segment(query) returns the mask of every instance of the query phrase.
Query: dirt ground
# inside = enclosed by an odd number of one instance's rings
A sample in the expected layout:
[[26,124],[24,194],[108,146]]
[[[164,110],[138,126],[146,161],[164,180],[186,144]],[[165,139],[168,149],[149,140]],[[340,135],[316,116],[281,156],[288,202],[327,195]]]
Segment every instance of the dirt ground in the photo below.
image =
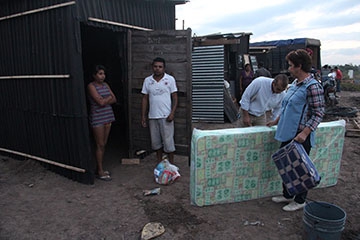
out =
[[[198,207],[190,204],[189,182],[190,170],[188,157],[175,155],[175,164],[180,168],[181,178],[171,186],[160,186],[155,183],[153,177],[153,169],[155,165],[155,155],[151,154],[142,160],[140,165],[122,165],[117,157],[108,155],[105,163],[112,174],[113,180],[109,182],[97,180],[94,185],[85,185],[73,181],[47,170],[35,160],[20,161],[0,155],[0,239],[30,239],[123,239],[130,240],[139,238],[143,226],[149,222],[161,222],[167,231],[156,239],[247,239],[267,239],[271,240],[286,239],[291,240],[302,239],[303,228],[302,211],[288,213],[281,210],[282,205],[273,203],[269,197],[237,203]],[[360,181],[360,160],[359,137],[346,137],[344,147],[339,178],[336,186],[311,190],[308,195],[309,199],[328,202],[343,208],[347,214],[345,229],[342,235],[342,239],[360,240],[360,189],[358,185]],[[341,92],[340,106],[360,106],[360,92]],[[201,129],[210,129],[234,127],[230,124],[203,124],[195,126]],[[161,194],[154,196],[143,196],[143,190],[156,188],[161,187]],[[338,117],[327,117],[326,120],[332,120]]]

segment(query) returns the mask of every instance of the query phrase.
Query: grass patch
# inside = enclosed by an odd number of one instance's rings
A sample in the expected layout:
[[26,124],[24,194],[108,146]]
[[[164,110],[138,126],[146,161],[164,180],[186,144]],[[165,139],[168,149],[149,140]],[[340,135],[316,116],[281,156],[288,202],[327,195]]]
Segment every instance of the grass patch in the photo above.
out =
[[360,84],[350,83],[341,83],[341,90],[348,91],[360,91]]

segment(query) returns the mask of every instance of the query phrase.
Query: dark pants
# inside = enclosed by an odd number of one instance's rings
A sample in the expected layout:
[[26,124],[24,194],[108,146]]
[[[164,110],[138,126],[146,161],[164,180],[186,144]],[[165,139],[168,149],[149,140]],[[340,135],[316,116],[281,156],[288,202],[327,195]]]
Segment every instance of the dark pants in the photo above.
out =
[[340,88],[341,80],[340,79],[336,79],[336,92],[341,92],[341,86]]
[[[307,191],[296,195],[295,196],[294,201],[301,204],[305,202],[307,195],[308,192]],[[309,156],[311,148],[310,138],[310,134],[306,139],[302,144],[302,145]],[[288,199],[293,198],[288,192],[284,184],[283,185],[283,196]],[[280,148],[286,145],[292,141],[291,139],[290,141],[284,142],[282,142]]]

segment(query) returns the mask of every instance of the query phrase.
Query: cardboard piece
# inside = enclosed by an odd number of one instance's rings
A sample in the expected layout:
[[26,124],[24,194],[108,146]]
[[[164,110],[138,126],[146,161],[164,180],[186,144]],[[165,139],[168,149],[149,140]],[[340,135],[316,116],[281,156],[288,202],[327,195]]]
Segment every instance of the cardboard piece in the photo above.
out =
[[125,165],[140,164],[140,159],[138,158],[123,158],[121,162],[121,163]]

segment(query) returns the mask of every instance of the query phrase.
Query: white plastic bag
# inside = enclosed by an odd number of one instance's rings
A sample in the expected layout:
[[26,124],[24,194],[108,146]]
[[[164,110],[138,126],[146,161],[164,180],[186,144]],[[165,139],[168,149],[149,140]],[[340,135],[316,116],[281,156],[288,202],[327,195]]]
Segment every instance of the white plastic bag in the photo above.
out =
[[176,180],[180,177],[179,168],[176,166],[172,164],[166,159],[164,159],[158,164],[154,170],[154,174],[155,180],[158,184],[166,185],[170,184]]

